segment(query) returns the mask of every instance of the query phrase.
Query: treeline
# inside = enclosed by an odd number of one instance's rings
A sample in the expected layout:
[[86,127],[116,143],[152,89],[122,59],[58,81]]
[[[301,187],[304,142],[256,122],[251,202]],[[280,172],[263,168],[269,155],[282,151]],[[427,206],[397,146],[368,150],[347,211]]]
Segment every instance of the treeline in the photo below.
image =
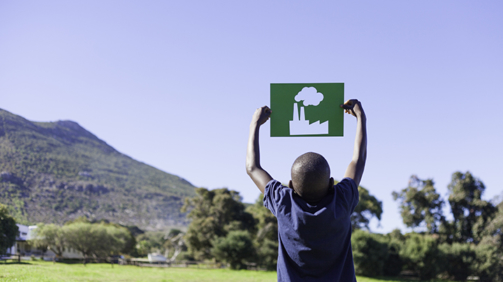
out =
[[[493,203],[481,199],[486,186],[481,181],[469,173],[455,172],[448,187],[450,193],[446,202],[437,192],[432,179],[421,180],[416,176],[411,177],[407,188],[393,193],[394,199],[400,201],[400,210],[404,224],[420,232],[402,234],[398,229],[388,234],[376,234],[369,232],[368,224],[372,216],[380,220],[382,212],[382,203],[368,192],[365,188],[359,186],[360,202],[351,217],[353,228],[352,243],[355,266],[358,275],[375,277],[405,274],[416,276],[423,280],[435,279],[465,280],[470,276],[477,276],[482,281],[503,281],[503,247],[501,237],[503,222],[503,203]],[[181,254],[187,259],[206,260],[217,260],[228,264],[235,269],[243,268],[252,262],[263,268],[274,270],[276,265],[278,243],[276,218],[262,204],[262,196],[254,204],[246,207],[242,204],[238,192],[222,189],[209,190],[202,188],[198,188],[196,197],[187,199],[183,208],[188,213],[191,223],[184,238],[188,249]],[[453,220],[447,220],[443,213],[442,208],[446,203],[450,204]]]
[[[452,175],[447,199],[443,199],[436,191],[433,180],[412,176],[407,187],[392,194],[400,203],[400,210],[404,224],[417,232],[402,234],[398,229],[386,235],[369,232],[368,224],[373,217],[380,219],[382,214],[382,203],[364,188],[359,186],[360,201],[351,217],[353,229],[352,242],[355,269],[358,275],[377,277],[409,274],[424,280],[436,278],[455,280],[466,280],[468,276],[478,276],[481,281],[503,281],[503,202],[482,200],[482,196],[485,189],[483,182],[469,173],[456,172]],[[212,261],[226,264],[235,269],[242,269],[252,265],[261,269],[276,270],[278,250],[278,228],[276,218],[262,204],[262,196],[252,205],[244,205],[238,192],[223,188],[212,190],[197,188],[195,197],[187,198],[182,209],[191,221],[185,233],[174,228],[168,232],[145,232],[133,226],[123,226],[107,222],[91,222],[82,218],[61,226],[50,224],[38,226],[37,240],[32,242],[41,249],[46,248],[61,256],[62,248],[72,248],[89,257],[105,257],[113,255],[126,255],[134,257],[141,257],[153,252],[164,254],[170,261],[183,260]],[[0,252],[11,245],[13,234],[7,236],[5,231],[13,230],[13,220],[9,218],[7,208],[0,206],[0,230],[5,236],[0,236]],[[450,205],[453,220],[447,220],[441,207]]]
[[400,200],[400,208],[403,221],[406,226],[423,230],[419,233],[411,233],[403,235],[397,230],[385,235],[371,233],[360,230],[353,233],[352,243],[356,272],[361,275],[370,276],[379,276],[384,275],[395,276],[404,271],[418,275],[423,280],[438,278],[460,281],[464,281],[470,276],[477,276],[482,281],[503,281],[503,247],[501,237],[503,229],[503,202],[492,203],[481,198],[485,188],[483,182],[469,173],[455,172],[448,187],[449,193],[447,201],[450,206],[453,219],[448,222],[441,209],[447,203],[435,190],[433,179],[422,180],[415,176],[411,177],[407,188],[393,194],[395,200]]
[[[194,198],[186,198],[182,211],[187,212],[191,222],[184,238],[187,250],[180,255],[185,259],[202,260],[214,260],[228,264],[233,269],[242,269],[252,264],[260,268],[271,270],[276,270],[278,251],[278,227],[276,218],[268,209],[263,206],[263,194],[259,197],[255,203],[246,207],[242,202],[238,192],[225,189],[219,189],[209,190],[202,187],[195,190],[197,194]],[[353,228],[368,228],[369,221],[373,217],[380,219],[382,212],[382,203],[373,196],[363,187],[359,187],[360,197],[360,202],[351,218]]]

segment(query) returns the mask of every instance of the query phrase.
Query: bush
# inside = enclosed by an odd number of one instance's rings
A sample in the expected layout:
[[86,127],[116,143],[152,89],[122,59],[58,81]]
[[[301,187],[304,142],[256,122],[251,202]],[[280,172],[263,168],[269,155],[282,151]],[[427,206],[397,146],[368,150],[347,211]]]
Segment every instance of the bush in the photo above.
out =
[[502,244],[500,236],[486,236],[482,240],[475,249],[476,259],[475,258],[474,269],[476,270],[476,274],[480,277],[481,281],[503,281],[503,263],[501,259],[502,255],[502,250],[501,246]]
[[384,267],[389,255],[388,252],[388,247],[383,237],[379,235],[370,233],[362,230],[355,230],[352,235],[351,242],[352,246],[355,269],[356,274],[365,276],[374,277],[383,275],[384,271]]
[[256,247],[257,253],[258,262],[259,266],[264,267],[268,270],[276,270],[277,268],[278,248],[278,240],[274,241],[267,239],[265,239]]
[[160,253],[164,253],[165,249],[164,244],[166,240],[165,238],[165,232],[157,231],[148,231],[139,235],[136,239],[136,252],[135,254],[141,257],[146,257],[150,253],[155,252]]
[[229,264],[231,269],[246,269],[246,262],[254,258],[254,250],[252,240],[250,234],[246,231],[232,231],[228,233],[227,237],[220,237],[216,239],[212,242],[213,246],[214,247],[210,250],[216,259],[225,262]]
[[[395,276],[399,275],[402,269],[403,263],[401,258],[399,254],[402,248],[403,244],[403,240],[401,238],[397,238],[393,233],[391,233],[385,237],[387,241],[388,255],[383,272],[384,276]],[[400,232],[400,237],[404,237],[403,236]]]
[[442,267],[447,273],[449,277],[457,281],[465,281],[467,277],[473,274],[473,270],[472,267],[475,260],[476,255],[474,249],[469,244],[453,243],[452,245],[445,243],[440,245],[439,244],[439,249],[443,264]]
[[422,280],[429,280],[435,278],[440,271],[441,270],[439,265],[440,261],[439,256],[439,252],[436,241],[431,235],[423,235],[415,233],[410,233],[405,235],[405,242],[399,253],[404,263],[406,269],[416,272]]

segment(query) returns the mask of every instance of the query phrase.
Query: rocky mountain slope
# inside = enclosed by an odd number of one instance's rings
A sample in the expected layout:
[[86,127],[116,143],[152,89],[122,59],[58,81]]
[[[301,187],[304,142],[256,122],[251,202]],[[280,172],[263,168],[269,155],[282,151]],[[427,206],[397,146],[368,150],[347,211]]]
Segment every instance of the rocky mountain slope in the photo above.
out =
[[187,223],[185,216],[179,212],[185,197],[195,195],[195,187],[187,181],[179,177],[162,171],[124,155],[73,121],[41,122],[32,122],[4,110],[0,109],[0,203],[7,204],[18,221],[31,224],[40,222],[53,223],[61,223],[80,216],[86,216],[91,219],[105,219],[127,225],[135,225],[148,230],[163,229],[167,226],[183,225]]

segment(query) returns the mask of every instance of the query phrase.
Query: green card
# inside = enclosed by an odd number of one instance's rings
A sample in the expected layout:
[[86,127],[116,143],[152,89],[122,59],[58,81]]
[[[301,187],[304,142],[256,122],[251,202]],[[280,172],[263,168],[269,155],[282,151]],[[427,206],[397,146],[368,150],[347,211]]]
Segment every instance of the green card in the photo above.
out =
[[343,136],[343,119],[344,111],[340,106],[344,101],[344,83],[296,83],[294,84],[271,84],[271,91],[270,95],[271,101],[270,106],[272,113],[270,118],[271,126],[271,137],[291,137],[314,136],[318,137],[331,136]]

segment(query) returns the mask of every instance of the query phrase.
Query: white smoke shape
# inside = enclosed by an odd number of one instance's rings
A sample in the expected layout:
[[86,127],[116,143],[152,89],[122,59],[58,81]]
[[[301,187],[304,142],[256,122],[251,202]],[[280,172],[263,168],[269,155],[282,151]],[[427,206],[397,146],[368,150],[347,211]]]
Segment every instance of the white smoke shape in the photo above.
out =
[[322,93],[318,92],[316,88],[312,87],[304,87],[294,98],[296,102],[304,101],[303,102],[304,106],[308,106],[311,105],[316,106],[324,99],[324,95]]

